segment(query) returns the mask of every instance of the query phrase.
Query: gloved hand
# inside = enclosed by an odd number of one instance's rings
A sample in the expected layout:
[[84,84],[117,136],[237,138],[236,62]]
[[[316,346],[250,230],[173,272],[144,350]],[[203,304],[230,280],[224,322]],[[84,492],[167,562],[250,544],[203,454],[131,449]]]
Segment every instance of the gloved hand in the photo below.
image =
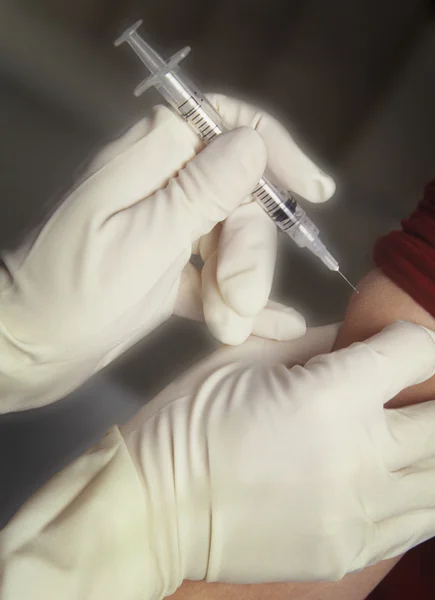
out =
[[290,369],[277,362],[279,348],[270,356],[267,349],[277,344],[261,340],[249,351],[250,345],[220,352],[169,387],[121,430],[142,482],[147,516],[153,525],[151,544],[160,578],[158,590],[168,595],[185,579],[241,583],[284,581],[338,580],[348,573],[401,553],[435,534],[435,402],[398,410],[385,410],[382,406],[404,388],[427,379],[435,372],[435,336],[420,326],[398,322],[367,341],[333,353],[315,357],[305,365]]
[[330,350],[337,329],[309,330],[304,338],[291,342],[275,342],[252,338],[241,346],[220,350],[167,388],[120,430],[112,430],[99,444],[58,474],[25,504],[0,534],[0,594],[5,600],[31,596],[35,599],[74,598],[90,599],[133,598],[159,599],[174,592],[184,579],[247,583],[333,579],[404,551],[435,534],[435,401],[398,410],[385,410],[382,405],[403,388],[432,376],[435,365],[435,335],[416,325],[398,322],[367,341],[330,354],[319,355],[300,367],[313,354]]
[[[270,170],[284,188],[290,188],[314,202],[326,200],[334,191],[334,184],[304,155],[277,121],[245,104],[218,95],[211,98],[226,121],[237,129],[219,137],[203,151],[197,136],[183,120],[165,107],[156,107],[151,117],[139,123],[118,141],[108,146],[94,162],[85,177],[37,234],[17,251],[4,255],[0,276],[0,411],[21,410],[47,403],[64,395],[149,332],[172,313],[201,317],[202,301],[206,320],[213,333],[224,342],[237,345],[251,333],[274,337],[278,319],[280,335],[287,339],[304,333],[304,319],[294,311],[273,303],[265,308],[270,291],[275,257],[276,227],[255,203],[240,206],[223,224],[213,228],[246,199],[262,175],[268,158]],[[205,259],[202,280],[188,263],[193,247]]]

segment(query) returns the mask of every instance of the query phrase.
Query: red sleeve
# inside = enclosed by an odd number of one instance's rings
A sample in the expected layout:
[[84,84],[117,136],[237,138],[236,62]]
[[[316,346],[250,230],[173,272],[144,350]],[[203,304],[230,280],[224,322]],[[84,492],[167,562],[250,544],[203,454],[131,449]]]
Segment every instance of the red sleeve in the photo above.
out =
[[394,282],[435,318],[435,178],[425,188],[423,198],[416,209],[409,218],[402,221],[402,230],[390,232],[377,241],[374,248],[374,260],[378,267]]

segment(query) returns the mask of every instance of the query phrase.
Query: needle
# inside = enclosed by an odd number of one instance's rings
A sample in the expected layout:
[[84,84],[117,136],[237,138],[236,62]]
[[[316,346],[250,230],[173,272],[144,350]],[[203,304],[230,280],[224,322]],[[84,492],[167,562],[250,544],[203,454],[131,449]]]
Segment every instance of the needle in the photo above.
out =
[[353,285],[343,274],[340,270],[337,271],[341,276],[348,284],[358,295],[359,293],[359,292]]

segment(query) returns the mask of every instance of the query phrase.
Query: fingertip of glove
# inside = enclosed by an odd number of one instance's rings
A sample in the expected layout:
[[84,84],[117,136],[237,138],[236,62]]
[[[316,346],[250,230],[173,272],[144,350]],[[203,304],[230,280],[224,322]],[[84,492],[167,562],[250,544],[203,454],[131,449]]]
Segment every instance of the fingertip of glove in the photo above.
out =
[[423,329],[430,337],[431,339],[435,344],[435,331],[433,331],[423,326],[420,326],[422,330]]
[[435,374],[435,333],[427,328],[418,324],[406,321],[395,321],[373,337],[368,342],[371,348],[384,356],[389,356],[391,364],[399,371],[400,377],[405,376],[408,371],[411,373],[412,385],[423,382]]
[[326,200],[330,199],[334,195],[336,191],[336,184],[335,180],[331,177],[321,172],[321,184],[323,195],[323,199]]
[[397,320],[386,327],[383,331],[392,331],[403,332],[403,334],[413,335],[415,334],[420,335],[419,331],[424,331],[426,335],[428,335],[431,341],[435,343],[435,332],[424,326],[418,324],[403,320]]
[[305,335],[307,329],[305,319],[299,312],[292,308],[270,300],[266,307],[256,318],[254,322],[253,333],[258,336],[279,341],[286,341],[296,339]]
[[[415,347],[418,354],[421,354],[421,367],[422,371],[421,376],[414,382],[417,384],[422,383],[435,375],[435,332],[422,325],[403,321],[399,321],[398,325],[404,327],[413,328],[412,335],[418,335],[418,339],[415,341]],[[424,332],[425,341],[421,340],[421,331]],[[411,352],[413,352],[412,348],[414,344],[411,344]]]
[[314,203],[322,203],[327,201],[335,194],[336,188],[336,184],[334,179],[319,170],[317,176],[313,176],[312,179],[308,181],[309,189],[306,194],[306,199]]
[[305,318],[300,313],[293,309],[288,307],[282,307],[277,313],[277,319],[279,322],[278,330],[275,339],[284,341],[299,338],[306,334],[307,328]]
[[217,340],[226,345],[235,346],[239,345],[246,341],[251,334],[252,328],[252,320],[243,319],[241,318],[239,323],[227,323],[217,322],[207,323],[210,331]]

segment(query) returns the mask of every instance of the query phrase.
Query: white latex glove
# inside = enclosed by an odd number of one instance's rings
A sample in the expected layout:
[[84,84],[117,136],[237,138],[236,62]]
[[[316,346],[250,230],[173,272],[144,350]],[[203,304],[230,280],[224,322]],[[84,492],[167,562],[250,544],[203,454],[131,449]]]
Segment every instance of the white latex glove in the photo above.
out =
[[[13,600],[30,597],[34,600],[128,600],[159,600],[177,588],[180,572],[176,548],[167,547],[168,535],[172,534],[176,508],[170,495],[168,505],[163,495],[159,504],[160,483],[153,498],[153,487],[143,490],[142,472],[138,471],[118,428],[113,428],[100,442],[56,475],[24,504],[0,533],[0,600]],[[303,363],[315,354],[328,351],[335,340],[337,326],[308,330],[305,336],[291,342],[277,342],[252,338],[240,346],[227,348],[214,354],[182,378],[191,393],[199,381],[213,375],[223,365],[237,361],[248,364],[265,360],[272,364],[283,362],[287,364]],[[138,446],[157,443],[155,448],[158,461],[149,476],[158,476],[160,444],[166,448],[167,437],[162,435],[160,443],[154,433],[149,439],[136,437]],[[166,407],[166,391],[153,401]],[[166,486],[170,472],[161,474]],[[168,398],[172,396],[172,385],[168,390]]]
[[398,555],[435,534],[435,401],[398,410],[384,410],[383,405],[406,387],[423,381],[435,374],[435,335],[422,327],[402,322],[391,326],[364,343],[311,359],[305,366],[272,365],[277,356],[267,357],[268,342],[258,342],[265,352],[245,354],[241,348],[220,352],[165,390],[156,400],[143,408],[121,432],[142,479],[148,513],[154,532],[152,543],[165,594],[173,590],[185,579],[243,583],[280,581],[335,580],[371,564]]
[[377,561],[400,554],[435,534],[435,401],[398,410],[384,410],[383,405],[403,388],[432,376],[435,364],[435,335],[416,325],[397,323],[364,343],[311,359],[306,365],[287,368],[331,347],[336,329],[309,330],[305,337],[292,343],[253,339],[239,347],[220,350],[162,392],[120,431],[112,430],[103,441],[55,477],[24,506],[0,534],[1,600],[33,596],[34,600],[68,599],[159,599],[174,592],[184,579],[246,583],[307,580],[334,580]]
[[[206,320],[214,334],[226,343],[240,343],[251,333],[273,337],[279,331],[283,339],[304,334],[305,322],[297,312],[272,303],[265,309],[270,290],[275,259],[276,227],[256,204],[241,206],[217,231],[212,228],[247,198],[265,169],[267,155],[271,171],[285,188],[290,188],[313,201],[325,201],[334,191],[333,181],[318,170],[274,119],[245,104],[218,95],[212,99],[228,123],[238,129],[220,136],[203,151],[196,135],[184,121],[165,107],[157,107],[150,118],[145,119],[100,154],[83,180],[38,233],[17,251],[4,255],[0,278],[0,411],[22,410],[46,403],[63,396],[158,325],[175,310],[178,314],[201,317],[202,299]],[[206,261],[203,279],[188,264],[193,244]],[[180,290],[180,278],[184,268],[183,283]]]

